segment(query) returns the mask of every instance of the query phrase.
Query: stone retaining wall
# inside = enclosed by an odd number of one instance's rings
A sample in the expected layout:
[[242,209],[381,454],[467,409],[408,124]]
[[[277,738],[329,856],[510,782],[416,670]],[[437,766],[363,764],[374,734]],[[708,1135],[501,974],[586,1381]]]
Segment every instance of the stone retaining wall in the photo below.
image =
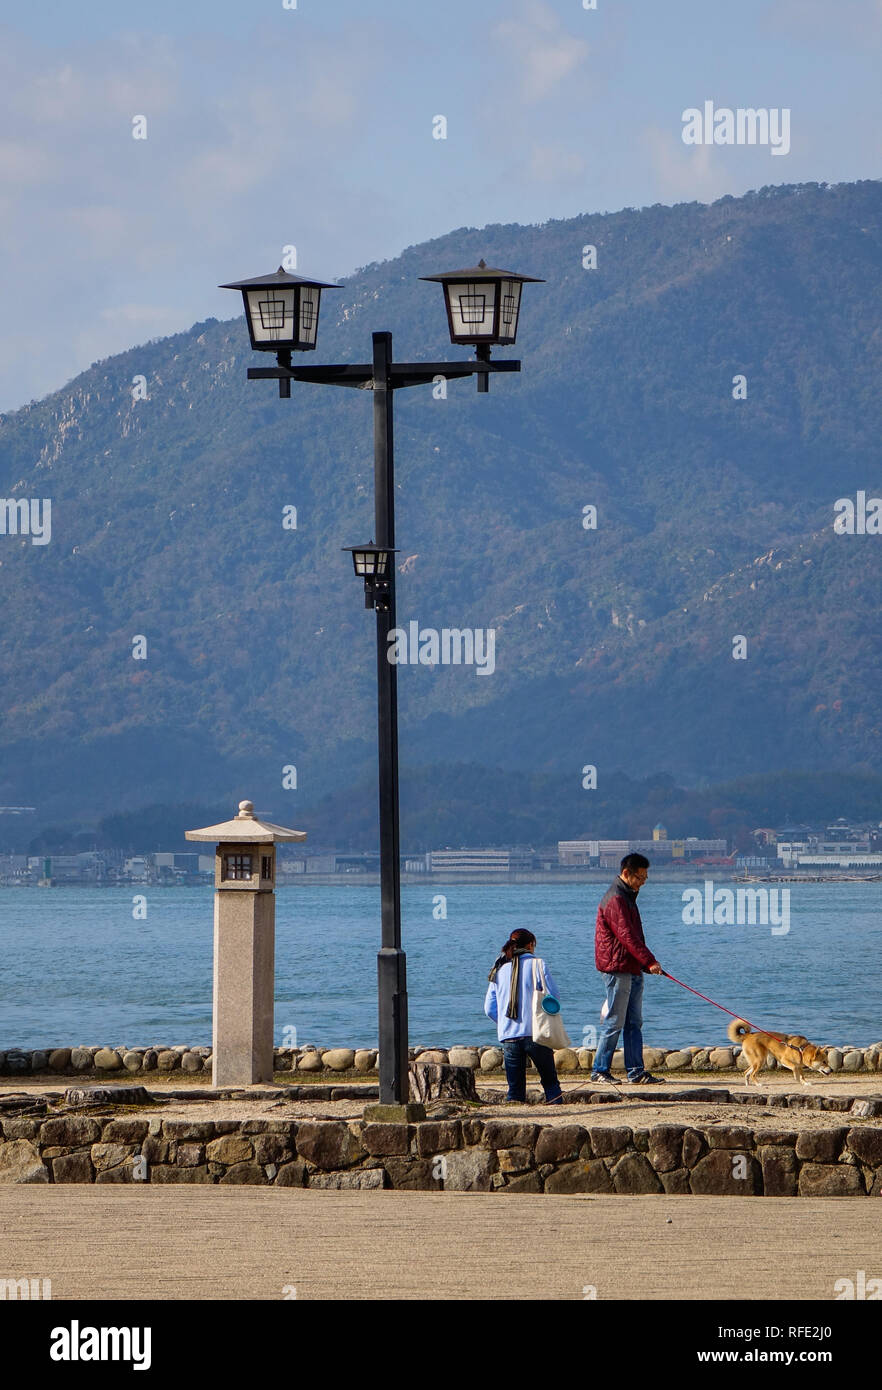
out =
[[[124,1072],[135,1074],[152,1071],[194,1074],[211,1071],[211,1047],[158,1045],[150,1047],[90,1046],[0,1051],[0,1075],[88,1075]],[[377,1051],[369,1049],[306,1047],[300,1049],[278,1048],[274,1049],[274,1071],[377,1074]],[[677,1049],[643,1048],[646,1068],[656,1071],[728,1072],[747,1069],[739,1047],[702,1048],[695,1045]],[[462,1046],[447,1048],[412,1048],[409,1055],[486,1072],[502,1072],[502,1051],[496,1046]],[[882,1041],[862,1048],[847,1045],[829,1050],[828,1059],[833,1072],[882,1072]],[[559,1074],[590,1072],[595,1051],[583,1048],[555,1051],[555,1058]],[[623,1071],[622,1052],[616,1052],[613,1063],[614,1071]],[[777,1066],[770,1057],[766,1066],[771,1070]]]
[[334,1189],[395,1189],[449,1191],[768,1196],[882,1196],[882,1126],[868,1123],[797,1132],[784,1127],[757,1132],[742,1125],[659,1124],[649,1128],[539,1124],[510,1119],[430,1119],[418,1124],[266,1120],[222,1121],[125,1117],[109,1118],[67,1114],[51,1118],[4,1118],[0,1124],[0,1183],[192,1183],[247,1184]]

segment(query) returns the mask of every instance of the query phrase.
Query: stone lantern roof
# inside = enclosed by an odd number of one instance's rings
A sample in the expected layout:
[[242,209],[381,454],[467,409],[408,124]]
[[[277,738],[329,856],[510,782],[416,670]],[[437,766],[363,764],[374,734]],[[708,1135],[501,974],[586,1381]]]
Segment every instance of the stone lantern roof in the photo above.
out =
[[307,837],[306,832],[291,829],[258,819],[254,814],[253,801],[244,800],[239,803],[238,815],[228,821],[211,826],[185,832],[186,840],[222,843],[240,843],[245,842],[266,844],[280,842],[305,841]]

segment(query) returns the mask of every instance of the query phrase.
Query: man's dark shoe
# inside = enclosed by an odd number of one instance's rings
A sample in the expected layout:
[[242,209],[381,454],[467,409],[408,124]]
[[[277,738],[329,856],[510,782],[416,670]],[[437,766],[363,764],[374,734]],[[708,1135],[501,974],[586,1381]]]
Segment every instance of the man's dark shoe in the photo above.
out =
[[639,1085],[660,1084],[664,1084],[663,1079],[655,1076],[645,1071],[642,1075],[634,1079],[628,1078],[629,1084]]
[[616,1084],[613,1079],[610,1073],[592,1073],[591,1078],[591,1082],[594,1084],[607,1084],[612,1085]]
[[563,1094],[559,1095],[559,1096],[546,1100],[546,1104],[552,1105],[559,1104],[563,1104]]

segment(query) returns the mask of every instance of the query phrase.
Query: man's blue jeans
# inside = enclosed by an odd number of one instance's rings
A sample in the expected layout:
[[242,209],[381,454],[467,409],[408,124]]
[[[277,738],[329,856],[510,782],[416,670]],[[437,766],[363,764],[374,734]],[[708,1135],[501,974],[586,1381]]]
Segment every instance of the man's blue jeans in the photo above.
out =
[[507,1100],[526,1101],[526,1065],[528,1056],[534,1061],[548,1102],[562,1094],[555,1067],[553,1050],[547,1046],[534,1042],[531,1036],[504,1040],[502,1044],[505,1072],[508,1085]]
[[625,1069],[630,1080],[637,1079],[644,1074],[642,1031],[642,1006],[644,982],[643,974],[614,973],[602,972],[607,989],[608,1014],[601,1032],[593,1066],[593,1072],[609,1073],[620,1034],[623,1030],[624,1059]]

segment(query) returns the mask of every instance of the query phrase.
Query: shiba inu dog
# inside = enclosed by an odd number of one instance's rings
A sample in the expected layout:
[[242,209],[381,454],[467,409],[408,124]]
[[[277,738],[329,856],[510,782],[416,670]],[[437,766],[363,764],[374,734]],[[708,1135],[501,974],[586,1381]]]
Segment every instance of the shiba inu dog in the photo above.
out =
[[751,1032],[748,1024],[743,1019],[735,1019],[728,1026],[728,1037],[733,1042],[741,1042],[743,1051],[749,1065],[745,1075],[746,1084],[754,1083],[760,1085],[758,1074],[768,1054],[774,1056],[779,1065],[789,1068],[802,1085],[812,1084],[803,1074],[803,1070],[808,1068],[826,1075],[832,1074],[832,1070],[827,1064],[827,1049],[814,1045],[801,1035],[790,1035],[784,1040],[762,1032]]

